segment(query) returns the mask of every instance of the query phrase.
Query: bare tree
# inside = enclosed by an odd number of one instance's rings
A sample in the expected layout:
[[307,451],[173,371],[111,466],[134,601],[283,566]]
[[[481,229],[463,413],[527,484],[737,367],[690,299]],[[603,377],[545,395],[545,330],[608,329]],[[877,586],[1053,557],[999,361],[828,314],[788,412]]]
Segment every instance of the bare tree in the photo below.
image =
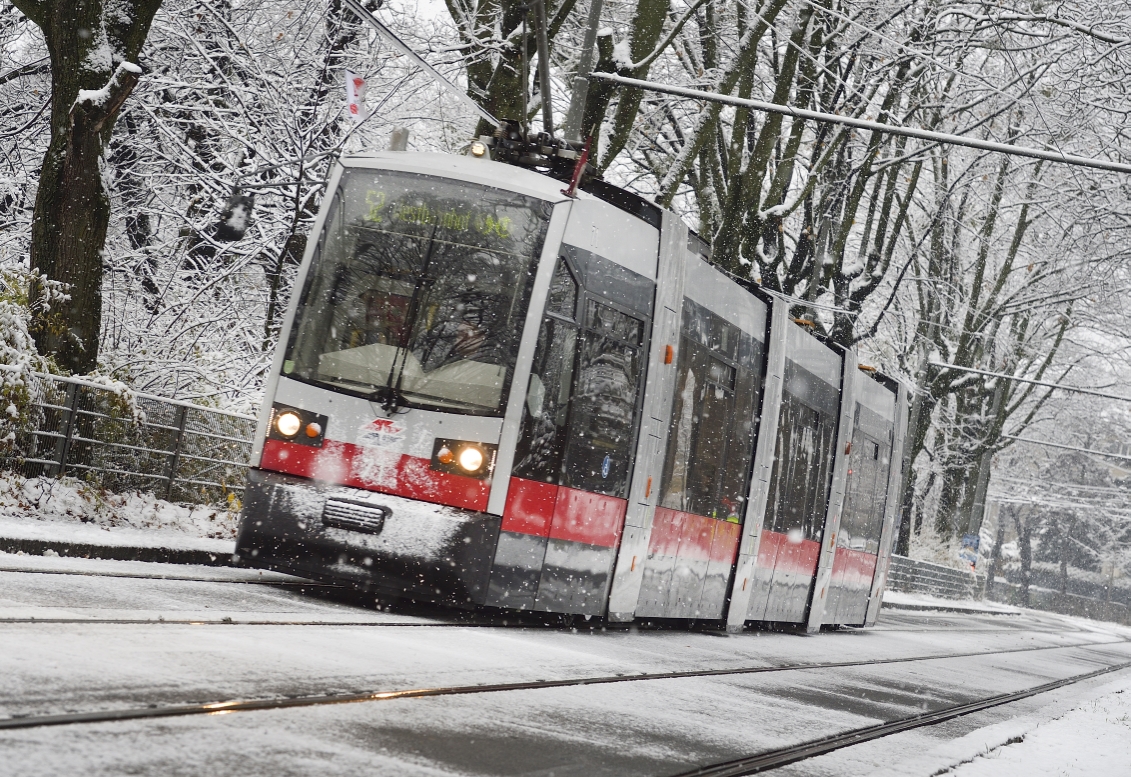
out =
[[[137,60],[161,0],[127,0],[110,4],[100,0],[13,0],[13,4],[41,29],[51,58],[51,139],[40,174],[31,239],[30,263],[49,279],[64,284],[69,295],[61,320],[37,316],[33,330],[40,352],[52,355],[60,368],[75,373],[87,373],[96,367],[98,342],[101,328],[102,254],[110,217],[110,198],[104,178],[105,155],[118,114],[142,74]],[[38,286],[32,293],[38,297],[46,293]]]

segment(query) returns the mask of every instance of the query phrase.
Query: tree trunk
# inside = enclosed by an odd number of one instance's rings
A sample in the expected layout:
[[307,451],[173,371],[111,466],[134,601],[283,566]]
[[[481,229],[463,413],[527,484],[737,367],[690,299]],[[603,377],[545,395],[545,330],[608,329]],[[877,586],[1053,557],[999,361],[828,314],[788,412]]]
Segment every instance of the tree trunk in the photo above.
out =
[[[138,82],[141,69],[134,65],[161,0],[127,0],[105,10],[103,0],[13,0],[14,5],[42,30],[50,53],[52,80],[51,117],[52,135],[40,175],[32,231],[31,266],[50,281],[61,283],[70,298],[54,310],[34,304],[33,331],[39,351],[69,373],[87,373],[96,368],[101,321],[102,259],[110,215],[105,155],[115,121],[125,100]],[[33,289],[35,300],[45,295],[45,288]]]
[[993,599],[994,584],[1000,570],[1002,559],[1001,548],[1005,538],[1005,517],[1004,513],[1007,508],[1003,505],[999,510],[997,520],[996,535],[986,579],[986,598]]
[[1031,522],[1027,514],[1023,518],[1021,514],[1032,512],[1028,510],[1018,510],[1014,517],[1017,532],[1021,566],[1019,599],[1022,606],[1028,607],[1030,603],[1030,586],[1032,561]]

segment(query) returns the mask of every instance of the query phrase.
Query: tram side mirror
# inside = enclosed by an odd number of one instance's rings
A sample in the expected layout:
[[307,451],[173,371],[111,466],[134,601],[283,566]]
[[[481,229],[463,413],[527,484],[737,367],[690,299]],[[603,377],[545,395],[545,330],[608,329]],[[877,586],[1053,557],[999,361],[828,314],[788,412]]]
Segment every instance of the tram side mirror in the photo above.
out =
[[542,415],[542,410],[545,397],[545,386],[540,377],[532,373],[526,399],[528,410],[532,418],[539,419]]

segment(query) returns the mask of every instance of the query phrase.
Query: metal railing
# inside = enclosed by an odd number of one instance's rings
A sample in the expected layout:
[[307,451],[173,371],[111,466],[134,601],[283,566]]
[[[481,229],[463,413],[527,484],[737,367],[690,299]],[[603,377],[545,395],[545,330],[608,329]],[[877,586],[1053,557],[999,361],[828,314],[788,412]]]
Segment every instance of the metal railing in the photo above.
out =
[[32,373],[28,388],[27,423],[22,424],[13,443],[0,448],[0,467],[30,477],[58,477],[69,475],[113,492],[146,491],[169,501],[208,504],[225,503],[243,490],[256,424],[254,416],[224,411],[148,394],[132,392],[132,402],[113,387],[78,378]]
[[954,600],[980,598],[985,576],[929,562],[892,554],[887,585],[890,590],[908,593],[919,593]]

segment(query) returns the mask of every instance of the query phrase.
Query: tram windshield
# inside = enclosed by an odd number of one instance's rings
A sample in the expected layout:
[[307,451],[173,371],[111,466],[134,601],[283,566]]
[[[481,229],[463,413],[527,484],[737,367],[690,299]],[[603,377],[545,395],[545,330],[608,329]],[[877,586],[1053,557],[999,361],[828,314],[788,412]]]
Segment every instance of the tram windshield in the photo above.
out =
[[286,375],[395,406],[419,407],[472,414],[501,415],[514,366],[536,265],[544,240],[551,206],[546,202],[500,189],[415,174],[353,169],[345,172],[325,233],[321,251],[309,273],[283,369]]

